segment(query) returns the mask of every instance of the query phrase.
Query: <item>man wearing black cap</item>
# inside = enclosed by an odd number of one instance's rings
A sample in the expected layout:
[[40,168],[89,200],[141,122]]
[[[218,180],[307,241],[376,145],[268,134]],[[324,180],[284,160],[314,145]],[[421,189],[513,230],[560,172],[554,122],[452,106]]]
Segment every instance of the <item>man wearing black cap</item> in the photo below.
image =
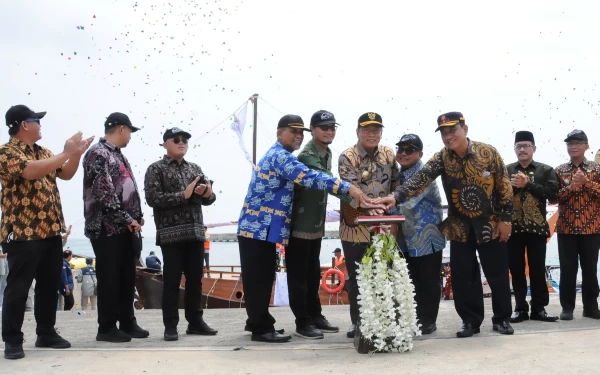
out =
[[560,300],[562,308],[560,320],[572,320],[576,296],[576,281],[579,263],[582,273],[582,290],[583,316],[595,319],[600,319],[600,312],[597,301],[599,293],[597,273],[597,268],[600,245],[600,164],[587,160],[585,154],[589,147],[587,135],[583,131],[576,129],[569,133],[565,140],[570,161],[557,167],[556,171],[559,179],[559,190],[557,199],[559,204],[559,216],[556,226],[560,266]]
[[[321,240],[324,235],[328,192],[321,190],[314,190],[296,183],[294,191],[294,201],[292,207],[291,235],[286,251],[287,276],[290,306],[296,318],[296,335],[302,337],[310,339],[319,339],[324,337],[323,333],[330,333],[339,332],[339,327],[331,325],[322,314],[319,292],[320,278],[320,260]],[[331,169],[332,154],[329,146],[335,138],[336,130],[339,125],[331,112],[320,110],[313,114],[311,118],[310,127],[312,138],[304,147],[298,156],[297,160],[313,170],[332,176]],[[335,195],[350,204],[353,200],[347,195]],[[354,202],[354,208],[359,206]]]
[[[381,139],[383,127],[381,116],[374,112],[369,112],[359,116],[357,130],[358,142],[344,151],[339,157],[338,166],[340,177],[344,180],[350,182],[370,198],[378,198],[387,196],[394,190],[399,183],[399,172],[393,149],[379,144]],[[367,225],[355,225],[353,221],[354,217],[359,215],[358,211],[343,201],[341,201],[340,207],[342,212],[339,230],[349,275],[347,286],[349,296],[351,324],[346,337],[354,337],[359,316],[358,298],[359,292],[356,278],[357,262],[360,262],[370,244],[371,235]]]
[[[515,297],[515,309],[510,321],[516,323],[529,319],[550,322],[558,321],[558,317],[548,315],[545,309],[549,302],[549,294],[546,282],[546,244],[551,232],[546,217],[546,201],[555,201],[558,190],[558,181],[554,169],[547,165],[533,160],[533,155],[536,150],[534,135],[528,131],[518,131],[515,136],[515,142],[514,149],[517,156],[518,162],[507,165],[507,171],[510,176],[514,194],[514,202],[512,222],[512,234],[508,242],[509,267],[512,277],[512,284]],[[531,293],[531,315],[529,315],[529,306],[526,301],[527,291],[527,281],[525,273],[525,250],[527,255]]]
[[509,322],[512,310],[508,273],[508,259],[506,243],[511,234],[513,195],[511,183],[501,156],[494,147],[467,139],[468,127],[461,112],[449,112],[438,117],[437,124],[445,147],[431,158],[420,171],[416,173],[394,192],[393,196],[380,200],[391,207],[422,193],[437,177],[441,176],[449,207],[447,219],[440,225],[440,230],[451,242],[451,256],[450,261],[455,307],[463,322],[462,328],[457,333],[457,337],[469,337],[479,332],[484,315],[483,292],[476,252],[492,292],[493,330],[503,334],[515,333]]
[[[139,129],[133,125],[127,115],[117,112],[109,115],[105,122],[105,136],[86,153],[83,163],[84,173],[84,200],[85,234],[90,240],[97,260],[98,294],[98,327],[97,341],[118,342],[127,342],[134,338],[145,338],[149,336],[149,332],[139,327],[134,316],[133,303],[135,287],[135,264],[140,255],[134,247],[135,236],[139,233],[144,222],[140,198],[132,169],[121,149],[127,146],[131,138],[131,134]],[[118,320],[120,327],[115,326]]]
[[185,290],[185,317],[188,322],[187,334],[206,335],[216,335],[218,331],[209,327],[203,319],[203,311],[201,303],[205,232],[205,226],[203,220],[202,206],[207,206],[215,203],[216,197],[212,189],[212,183],[197,164],[189,162],[184,158],[188,150],[188,144],[191,134],[176,127],[166,130],[163,136],[163,146],[167,152],[163,159],[150,165],[146,171],[144,184],[146,201],[153,210],[157,232],[155,244],[161,247],[164,260],[162,309],[165,328],[164,337],[166,341],[178,341],[177,327],[179,320],[178,306],[181,277],[182,271],[186,277]]
[[308,131],[301,117],[296,115],[286,115],[280,119],[277,129],[277,141],[266,153],[254,169],[238,223],[238,240],[246,306],[248,317],[248,326],[252,333],[251,340],[273,343],[288,342],[292,337],[275,331],[274,326],[275,319],[270,315],[268,309],[276,271],[273,265],[276,255],[276,243],[288,246],[295,184],[312,189],[349,195],[366,207],[374,207],[359,189],[344,181],[321,172],[310,169],[299,161],[292,153],[300,148],[304,137],[304,132]]
[[[392,210],[393,214],[405,215],[406,219],[401,225],[402,230],[398,232],[398,243],[405,256],[410,276],[415,288],[415,297],[417,317],[423,334],[429,334],[437,330],[436,321],[438,315],[441,291],[439,276],[442,260],[442,251],[446,245],[446,239],[438,229],[443,217],[441,198],[437,185],[434,180],[422,193],[398,205]],[[423,163],[421,159],[423,155],[423,143],[417,134],[404,134],[397,144],[396,159],[401,166],[400,175],[401,184],[423,168]]]
[[0,180],[2,185],[0,239],[3,249],[8,255],[9,272],[4,297],[2,316],[2,338],[5,343],[5,359],[16,359],[24,357],[22,346],[23,338],[22,327],[27,297],[32,281],[36,280],[34,309],[37,325],[36,347],[68,348],[71,344],[59,336],[54,328],[56,318],[57,290],[61,278],[62,246],[61,234],[66,231],[56,179],[70,180],[76,172],[81,157],[94,138],[83,139],[80,131],[66,141],[63,152],[57,155],[36,143],[41,139],[41,120],[47,112],[35,112],[23,105],[15,105],[6,112],[6,123],[10,137],[10,141],[0,147]]

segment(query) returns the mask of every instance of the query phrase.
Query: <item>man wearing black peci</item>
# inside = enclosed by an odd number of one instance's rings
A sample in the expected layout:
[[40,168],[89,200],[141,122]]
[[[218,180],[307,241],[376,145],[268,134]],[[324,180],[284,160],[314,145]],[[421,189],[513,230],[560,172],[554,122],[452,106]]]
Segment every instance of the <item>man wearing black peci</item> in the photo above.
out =
[[[533,156],[536,151],[535,141],[532,133],[528,131],[518,131],[515,135],[515,142],[514,149],[519,161],[506,166],[511,179],[514,195],[512,226],[512,235],[508,242],[509,267],[511,272],[513,289],[515,296],[515,309],[510,321],[515,324],[529,319],[550,322],[558,321],[558,317],[548,315],[544,308],[549,304],[549,294],[546,282],[546,269],[545,265],[547,240],[550,234],[549,226],[546,217],[546,202],[556,200],[559,187],[557,177],[553,168],[545,164],[533,160]],[[531,293],[531,315],[529,315],[529,306],[526,301],[527,291],[527,282],[525,272],[525,251],[527,255]]]

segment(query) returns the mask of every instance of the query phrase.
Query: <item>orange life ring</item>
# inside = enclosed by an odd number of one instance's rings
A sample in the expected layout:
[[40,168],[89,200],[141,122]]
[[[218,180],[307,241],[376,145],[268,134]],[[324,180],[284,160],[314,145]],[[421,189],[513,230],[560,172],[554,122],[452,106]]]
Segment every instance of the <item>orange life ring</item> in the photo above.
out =
[[[344,273],[337,269],[333,269],[333,268],[324,272],[321,281],[321,287],[327,292],[331,294],[336,294],[340,293],[343,289],[345,284],[345,280]],[[332,274],[336,274],[340,279],[340,284],[336,288],[332,289],[328,286],[326,281],[327,277]]]

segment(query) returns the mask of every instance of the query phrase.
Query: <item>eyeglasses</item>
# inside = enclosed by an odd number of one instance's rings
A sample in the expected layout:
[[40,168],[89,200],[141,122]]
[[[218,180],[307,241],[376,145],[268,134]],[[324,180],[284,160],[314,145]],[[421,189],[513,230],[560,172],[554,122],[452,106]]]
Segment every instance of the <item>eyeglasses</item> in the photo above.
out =
[[35,119],[29,118],[23,121],[26,122],[30,122],[28,123],[34,122],[39,124],[37,125],[41,125],[40,119]]
[[413,154],[415,152],[416,152],[420,151],[412,147],[397,147],[397,153],[400,154],[404,153],[409,156]]
[[369,126],[365,127],[361,127],[362,131],[368,134],[380,134],[382,131],[382,127],[374,127]]
[[525,149],[523,150],[529,149],[533,147],[533,145],[529,144],[517,144],[514,146],[514,150],[516,150]]
[[184,144],[188,144],[188,138],[176,136],[178,137],[172,137],[173,143],[178,144],[181,142]]
[[319,126],[315,126],[323,131],[335,131],[337,130],[337,126],[335,125],[317,125]]
[[588,144],[586,143],[588,142],[580,140],[578,141],[571,141],[567,142],[567,146],[584,145]]

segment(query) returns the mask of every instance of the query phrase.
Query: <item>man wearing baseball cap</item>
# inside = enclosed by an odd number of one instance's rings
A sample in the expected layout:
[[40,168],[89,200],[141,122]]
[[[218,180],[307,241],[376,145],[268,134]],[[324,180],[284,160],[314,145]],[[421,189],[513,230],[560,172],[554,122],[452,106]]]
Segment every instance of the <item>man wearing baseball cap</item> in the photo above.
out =
[[[97,291],[98,317],[98,328],[97,341],[118,342],[127,342],[134,338],[145,338],[149,336],[149,332],[139,327],[135,318],[133,304],[135,285],[135,263],[140,255],[135,247],[136,233],[140,232],[144,223],[140,197],[132,169],[122,150],[130,142],[131,134],[139,130],[132,123],[127,115],[116,112],[109,115],[104,123],[105,135],[86,154],[83,161],[84,175],[83,189],[84,197],[85,235],[89,238],[96,257],[98,285]],[[117,321],[121,325],[117,329]]]
[[[382,115],[374,112],[367,112],[359,117],[356,131],[358,142],[341,153],[338,160],[338,170],[341,178],[350,182],[367,196],[375,198],[385,197],[394,191],[399,182],[399,172],[393,148],[380,145],[383,129]],[[351,325],[346,334],[348,338],[354,338],[359,315],[359,308],[358,301],[359,291],[356,276],[357,266],[356,262],[360,262],[371,242],[371,234],[367,225],[354,225],[354,218],[362,214],[349,204],[341,200],[340,205],[341,218],[339,231],[349,276],[347,287],[350,305],[350,311]]]
[[72,252],[69,250],[65,250],[63,253],[63,262],[61,282],[61,287],[59,291],[64,299],[64,311],[69,311],[74,305],[74,295],[73,297],[74,285],[73,276],[70,264],[72,257]]
[[[329,323],[322,313],[319,291],[320,279],[320,258],[321,242],[324,235],[328,192],[321,190],[313,190],[296,183],[294,191],[294,201],[292,207],[291,235],[286,251],[287,278],[290,301],[290,306],[296,318],[296,335],[307,339],[319,339],[324,337],[323,333],[331,333],[338,332],[339,328]],[[311,116],[310,127],[312,138],[304,147],[298,156],[297,160],[313,170],[332,176],[331,169],[332,154],[329,145],[334,141],[338,124],[333,113],[323,110],[316,112]],[[334,195],[349,204],[353,201],[350,195]],[[359,207],[355,201],[354,207]]]
[[319,171],[312,170],[298,160],[292,153],[300,148],[304,137],[304,132],[309,131],[299,115],[285,115],[280,120],[277,127],[277,140],[258,163],[253,172],[238,223],[238,240],[245,298],[248,317],[247,325],[252,332],[251,340],[272,343],[282,343],[290,340],[292,336],[280,334],[274,327],[275,320],[268,311],[275,272],[273,261],[276,256],[276,243],[288,246],[295,184],[315,190],[322,190],[332,193],[349,195],[366,207],[374,207],[359,189],[346,182]]
[[448,217],[440,226],[441,232],[450,240],[452,279],[455,307],[463,322],[461,329],[457,333],[457,337],[469,337],[480,332],[480,326],[484,318],[483,291],[477,259],[477,252],[492,292],[493,308],[492,329],[501,334],[514,334],[509,321],[512,311],[508,271],[508,259],[506,242],[511,234],[513,203],[513,193],[510,180],[501,156],[495,147],[468,139],[468,126],[461,112],[449,112],[438,117],[436,131],[440,132],[445,147],[431,158],[419,171],[397,188],[393,195],[380,200],[390,206],[407,201],[421,194],[437,177],[441,176],[448,203]]
[[54,328],[56,319],[57,289],[60,284],[62,255],[62,243],[61,234],[66,231],[60,197],[56,179],[70,180],[76,173],[81,156],[92,142],[93,138],[83,139],[80,131],[66,141],[63,151],[56,155],[37,143],[42,137],[41,122],[47,112],[36,112],[24,105],[15,105],[8,110],[5,117],[10,140],[0,147],[0,180],[2,184],[0,238],[3,249],[8,255],[7,259],[10,271],[7,278],[2,314],[2,338],[5,343],[4,355],[8,359],[24,358],[22,325],[24,320],[25,304],[30,286],[36,280],[35,311],[37,339],[35,343],[36,347],[68,348],[71,344],[59,336]]
[[202,286],[204,251],[204,243],[206,239],[206,229],[203,219],[202,207],[215,203],[216,196],[212,189],[212,182],[205,175],[200,166],[185,159],[191,134],[176,127],[165,130],[163,137],[163,146],[167,152],[162,159],[150,165],[145,174],[144,186],[146,202],[153,210],[156,227],[156,245],[161,247],[164,262],[163,271],[163,291],[162,302],[163,322],[165,327],[164,336],[165,341],[175,341],[179,338],[177,327],[179,320],[178,306],[179,298],[179,287],[182,273],[186,276],[185,291],[185,317],[188,322],[187,335],[216,335],[218,331],[211,328],[203,319],[202,296]]
[[556,226],[560,267],[560,300],[562,308],[560,320],[572,320],[576,297],[576,281],[579,263],[582,270],[582,289],[583,317],[600,319],[600,312],[597,301],[599,293],[597,274],[597,268],[600,245],[600,164],[586,159],[585,154],[589,148],[587,135],[581,130],[575,129],[568,134],[565,140],[570,161],[557,167],[556,171],[559,181],[559,190],[557,199],[559,206],[559,216]]
[[[401,225],[402,230],[398,232],[398,243],[405,256],[409,273],[414,285],[417,317],[423,334],[430,334],[437,329],[436,322],[438,314],[441,293],[439,276],[442,260],[442,251],[446,245],[446,240],[443,234],[438,229],[443,217],[441,198],[437,185],[434,180],[425,190],[418,195],[398,205],[392,210],[393,214],[403,215],[407,218]],[[404,134],[397,144],[396,159],[401,166],[400,175],[400,183],[402,184],[423,168],[423,142],[417,134]]]

